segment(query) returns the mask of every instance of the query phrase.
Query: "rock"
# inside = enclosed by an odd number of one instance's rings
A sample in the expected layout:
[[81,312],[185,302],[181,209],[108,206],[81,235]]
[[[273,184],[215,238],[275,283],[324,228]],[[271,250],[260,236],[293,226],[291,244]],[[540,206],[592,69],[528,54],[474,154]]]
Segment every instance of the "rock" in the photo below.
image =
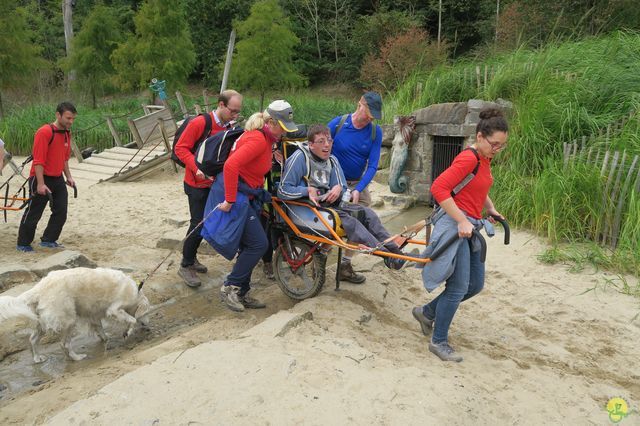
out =
[[166,218],[165,217],[164,222],[172,226],[179,228],[183,227],[189,224],[190,219],[188,218],[175,218],[169,217],[171,218]]
[[380,159],[378,165],[378,170],[383,169],[388,169],[390,165],[391,157],[391,152],[392,152],[391,148],[388,148],[383,146],[381,149],[380,155]]
[[[183,240],[187,234],[188,226],[187,226],[169,231],[163,235],[163,237],[158,240],[156,244],[156,248],[174,250],[181,250],[182,248]],[[198,252],[203,254],[212,255],[217,255],[217,252],[204,240],[200,245]]]
[[0,266],[0,292],[9,289],[15,285],[37,281],[38,277],[28,269],[21,265]]
[[405,210],[410,208],[416,204],[416,198],[412,196],[400,195],[384,195],[383,198],[386,204],[396,207],[400,210]]
[[467,115],[468,109],[467,103],[461,102],[451,103],[436,104],[416,111],[411,114],[416,116],[416,124],[463,124]]
[[96,268],[97,264],[79,252],[71,250],[65,250],[50,256],[38,262],[32,269],[33,272],[40,277],[44,277],[51,271],[81,267]]
[[395,135],[395,128],[393,124],[385,124],[380,126],[383,132],[382,142],[382,146],[385,147],[392,147],[392,142]]

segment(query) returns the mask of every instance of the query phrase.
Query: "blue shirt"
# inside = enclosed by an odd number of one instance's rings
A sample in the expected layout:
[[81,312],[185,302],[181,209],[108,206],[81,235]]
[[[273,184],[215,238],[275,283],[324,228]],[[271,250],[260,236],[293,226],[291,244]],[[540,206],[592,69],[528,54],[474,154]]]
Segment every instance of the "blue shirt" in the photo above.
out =
[[349,114],[345,122],[337,135],[334,134],[342,116],[338,116],[331,120],[328,125],[334,140],[332,154],[337,158],[348,181],[359,181],[355,188],[356,191],[362,192],[368,185],[376,174],[380,156],[382,137],[382,131],[380,127],[376,125],[376,138],[374,142],[371,139],[373,122],[361,129],[357,129],[353,126],[351,113]]

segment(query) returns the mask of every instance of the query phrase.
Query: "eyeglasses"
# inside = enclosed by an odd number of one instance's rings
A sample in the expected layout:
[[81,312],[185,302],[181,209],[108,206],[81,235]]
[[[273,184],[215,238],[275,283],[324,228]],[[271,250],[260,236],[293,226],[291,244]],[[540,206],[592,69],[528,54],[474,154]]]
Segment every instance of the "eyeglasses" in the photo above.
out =
[[330,145],[334,142],[333,141],[329,136],[328,138],[324,137],[320,137],[309,143],[316,144],[323,144]]
[[229,111],[232,115],[237,115],[242,111],[239,109],[233,109],[226,105],[225,106]]
[[492,150],[496,152],[498,152],[504,149],[507,145],[506,143],[494,142],[485,137],[484,139],[490,144]]

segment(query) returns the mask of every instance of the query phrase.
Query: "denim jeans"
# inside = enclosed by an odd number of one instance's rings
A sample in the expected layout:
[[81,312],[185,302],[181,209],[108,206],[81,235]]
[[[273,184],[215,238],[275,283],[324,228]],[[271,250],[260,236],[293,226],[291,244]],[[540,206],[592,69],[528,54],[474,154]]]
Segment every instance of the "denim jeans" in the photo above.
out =
[[268,245],[267,236],[263,228],[259,218],[259,214],[251,205],[240,242],[239,254],[231,272],[226,279],[224,285],[233,285],[241,288],[239,295],[244,296],[250,289],[250,281],[253,270],[267,249]]
[[470,240],[460,242],[455,260],[456,264],[453,274],[447,279],[444,291],[429,303],[423,306],[423,314],[430,319],[435,319],[434,329],[432,337],[433,343],[447,342],[449,328],[460,303],[478,294],[484,286],[485,266],[480,260],[481,254],[480,250],[472,252]]

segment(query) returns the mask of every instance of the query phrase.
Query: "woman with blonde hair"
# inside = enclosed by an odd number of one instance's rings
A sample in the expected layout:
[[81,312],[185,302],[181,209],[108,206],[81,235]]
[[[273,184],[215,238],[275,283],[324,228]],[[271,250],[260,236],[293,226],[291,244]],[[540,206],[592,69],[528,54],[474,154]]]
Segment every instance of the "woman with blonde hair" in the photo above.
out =
[[[230,212],[237,198],[239,183],[246,184],[250,189],[257,190],[264,187],[264,177],[272,167],[272,148],[286,132],[296,131],[297,127],[293,121],[293,111],[290,104],[283,100],[275,100],[262,112],[253,114],[247,121],[244,133],[237,141],[224,165],[223,173],[218,176],[224,189],[224,199],[217,207],[223,212]],[[252,271],[268,248],[267,236],[260,222],[261,203],[251,202],[248,214],[241,233],[239,244],[239,254],[231,272],[226,278],[220,294],[221,299],[229,309],[243,312],[245,308],[254,309],[265,308],[265,304],[248,295]]]

